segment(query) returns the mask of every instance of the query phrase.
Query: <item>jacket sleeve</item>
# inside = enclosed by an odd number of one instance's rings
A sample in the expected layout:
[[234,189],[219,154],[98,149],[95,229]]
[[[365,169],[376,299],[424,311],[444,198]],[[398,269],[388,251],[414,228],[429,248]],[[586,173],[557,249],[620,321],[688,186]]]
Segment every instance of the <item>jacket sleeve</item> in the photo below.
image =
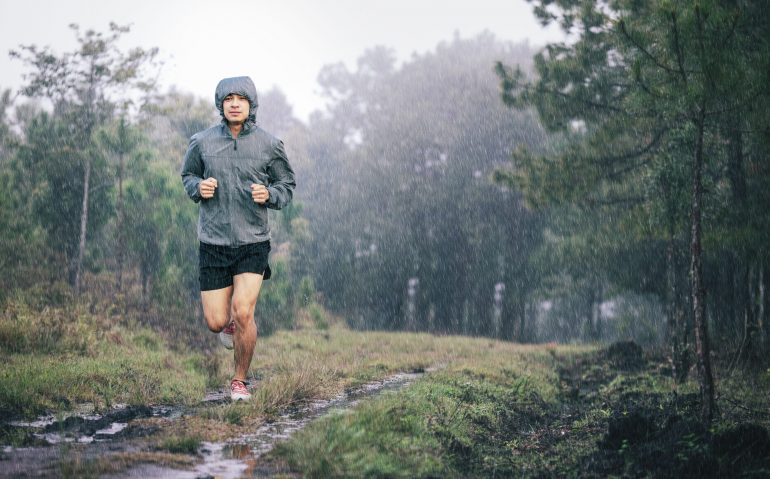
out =
[[184,159],[181,174],[184,187],[189,197],[196,203],[202,199],[199,189],[199,183],[203,180],[204,170],[204,165],[200,153],[199,144],[195,135],[190,140]]
[[266,207],[278,210],[288,205],[291,201],[293,197],[293,192],[296,186],[294,172],[288,161],[282,141],[277,140],[273,150],[273,157],[268,166],[269,183],[268,187],[269,195],[269,199]]

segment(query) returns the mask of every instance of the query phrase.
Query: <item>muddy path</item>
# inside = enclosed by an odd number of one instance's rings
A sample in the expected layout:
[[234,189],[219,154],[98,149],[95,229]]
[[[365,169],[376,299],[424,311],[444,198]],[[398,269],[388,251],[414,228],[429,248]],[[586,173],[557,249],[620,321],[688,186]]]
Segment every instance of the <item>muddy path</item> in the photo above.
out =
[[65,416],[45,416],[29,422],[18,421],[5,423],[3,427],[15,428],[29,436],[26,447],[3,446],[0,452],[0,478],[35,477],[70,477],[143,478],[158,477],[182,479],[215,477],[220,478],[265,477],[279,471],[261,459],[278,443],[286,440],[313,421],[331,412],[353,408],[358,402],[372,398],[387,391],[398,390],[410,384],[424,373],[397,373],[382,380],[370,382],[330,399],[312,401],[286,411],[251,431],[221,442],[203,442],[187,453],[171,453],[150,447],[152,435],[160,432],[161,424],[198,414],[201,409],[228,402],[224,391],[210,391],[200,405],[188,408],[173,406],[131,406],[119,405],[102,414],[97,414],[87,405]]

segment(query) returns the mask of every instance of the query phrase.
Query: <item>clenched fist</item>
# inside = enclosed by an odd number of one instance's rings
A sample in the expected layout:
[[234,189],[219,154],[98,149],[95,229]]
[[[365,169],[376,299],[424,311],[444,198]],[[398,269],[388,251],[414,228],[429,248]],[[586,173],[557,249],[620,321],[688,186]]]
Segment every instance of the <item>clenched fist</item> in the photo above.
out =
[[200,194],[203,199],[209,199],[213,197],[216,189],[218,185],[216,179],[212,177],[204,180],[199,183],[199,188]]
[[251,184],[251,194],[253,199],[255,203],[262,205],[266,204],[269,199],[269,192],[265,185],[259,184]]

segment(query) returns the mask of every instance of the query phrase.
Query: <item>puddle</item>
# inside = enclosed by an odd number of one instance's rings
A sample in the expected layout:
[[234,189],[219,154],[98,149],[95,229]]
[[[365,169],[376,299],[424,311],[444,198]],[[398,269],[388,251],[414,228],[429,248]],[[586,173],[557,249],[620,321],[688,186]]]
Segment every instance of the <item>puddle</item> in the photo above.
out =
[[[400,389],[422,376],[424,372],[396,374],[383,380],[370,382],[329,400],[314,401],[289,411],[251,433],[222,443],[203,443],[198,451],[202,459],[193,471],[170,468],[149,464],[142,464],[108,477],[116,478],[137,478],[158,477],[182,479],[207,477],[234,478],[258,475],[258,459],[269,451],[278,443],[286,440],[310,422],[332,411],[352,408],[361,400],[389,391]],[[57,445],[75,447],[85,457],[102,455],[107,451],[123,451],[136,448],[129,440],[137,436],[131,432],[131,420],[161,416],[173,419],[192,412],[179,407],[167,406],[134,406],[118,405],[103,414],[95,414],[92,406],[85,405],[77,411],[61,416],[44,416],[28,422],[19,421],[6,424],[31,430],[34,437],[52,446]],[[14,471],[38,477],[56,477],[57,473],[48,476],[47,472],[60,458],[56,447],[32,447],[20,448],[4,447],[0,456],[0,477],[17,477]],[[205,396],[204,402],[224,402],[228,399],[223,391],[212,391]]]
[[97,441],[105,441],[112,440],[120,436],[127,428],[130,421],[142,418],[164,416],[168,417],[177,411],[167,406],[156,407],[142,406],[129,406],[122,404],[115,406],[103,414],[94,414],[92,406],[82,406],[77,410],[57,417],[49,415],[40,417],[33,421],[16,421],[7,423],[11,426],[27,429],[31,431],[33,437],[43,441],[50,445],[65,443],[76,443],[87,444]]
[[[9,426],[24,427],[35,429],[41,429],[49,427],[60,421],[65,421],[72,417],[80,417],[85,420],[99,420],[103,416],[95,413],[95,407],[93,403],[80,403],[72,411],[64,412],[57,416],[52,414],[40,416],[35,421],[12,421],[8,422]],[[123,404],[117,404],[111,409],[118,410],[126,409],[127,405]]]

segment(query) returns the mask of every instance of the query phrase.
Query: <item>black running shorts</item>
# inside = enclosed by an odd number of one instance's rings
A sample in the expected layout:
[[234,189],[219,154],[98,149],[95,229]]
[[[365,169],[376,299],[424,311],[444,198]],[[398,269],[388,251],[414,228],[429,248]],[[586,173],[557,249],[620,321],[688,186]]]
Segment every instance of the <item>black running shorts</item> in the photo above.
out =
[[233,276],[243,273],[251,273],[262,274],[265,281],[271,277],[271,271],[268,262],[268,257],[270,250],[270,242],[266,241],[237,247],[222,246],[200,243],[199,256],[199,278],[201,291],[221,289],[233,285]]

